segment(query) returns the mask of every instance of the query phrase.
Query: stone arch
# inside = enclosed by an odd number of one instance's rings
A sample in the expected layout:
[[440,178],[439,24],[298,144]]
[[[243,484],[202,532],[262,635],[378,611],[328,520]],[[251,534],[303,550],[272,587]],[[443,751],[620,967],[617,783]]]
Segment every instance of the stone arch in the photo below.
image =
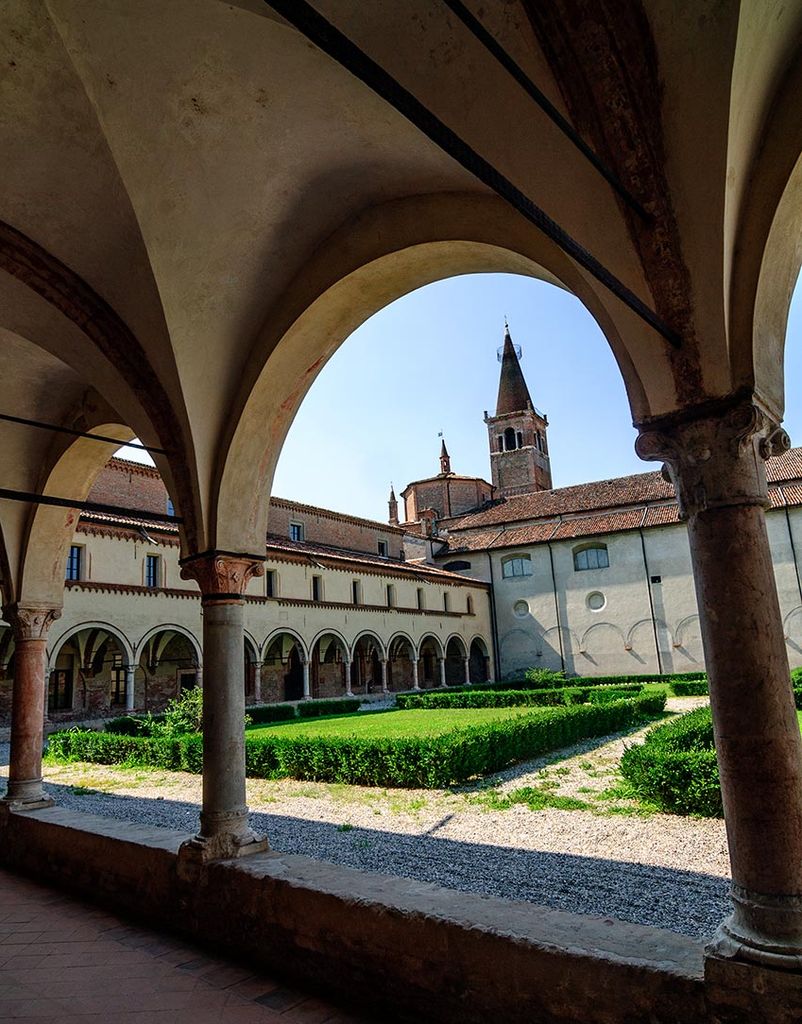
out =
[[620,627],[611,622],[598,622],[589,627],[582,636],[580,642],[580,655],[586,662],[590,666],[600,674],[613,674],[626,671],[627,663],[626,639]]
[[793,652],[794,661],[802,659],[802,605],[798,605],[790,610],[785,616],[783,622],[783,628],[787,647]]
[[[771,97],[765,97],[764,109],[767,113],[758,142],[751,151],[753,165],[742,170],[741,209],[733,205],[732,216],[729,306],[733,368],[737,384],[755,389],[778,422],[784,413],[784,356],[789,305],[802,265],[802,125],[798,113],[799,97],[802,93],[802,54],[796,53]],[[740,73],[742,87],[749,87],[754,80],[754,54],[743,52],[736,63],[736,76]],[[790,39],[772,41],[762,49],[767,55],[778,42],[786,46]],[[779,31],[783,22],[777,22],[771,29]],[[748,6],[741,17],[749,17]]]
[[305,644],[299,633],[293,630],[279,628],[272,631],[265,641],[262,651],[261,684],[261,697],[269,701],[298,700],[303,699],[304,664],[308,662],[309,655]]
[[704,668],[704,655],[702,643],[700,622],[698,614],[692,614],[684,618],[678,623],[674,632],[675,639],[673,644],[674,658],[674,670],[678,672]]
[[388,680],[388,690],[395,692],[412,689],[414,684],[413,664],[417,657],[417,651],[415,643],[409,635],[402,631],[397,631],[390,639],[387,644],[388,658],[387,666]]
[[[252,360],[240,392],[238,409],[232,416],[225,457],[220,476],[217,518],[217,545],[226,549],[243,542],[242,531],[247,529],[247,541],[255,551],[267,530],[267,501],[282,441],[305,394],[332,353],[367,318],[402,295],[435,281],[472,272],[509,272],[539,278],[571,291],[588,307],[614,351],[634,410],[645,413],[648,405],[640,375],[668,371],[668,361],[656,356],[652,338],[637,372],[599,291],[553,243],[531,228],[503,202],[493,197],[451,193],[409,197],[372,207],[351,220],[320,247],[267,316],[263,330],[254,343]],[[253,505],[243,508],[242,494],[253,494]],[[270,451],[264,452],[265,430],[274,442]],[[286,394],[276,388],[276,381],[289,381]]]
[[355,638],[351,646],[351,687],[354,692],[374,693],[382,691],[382,662],[386,660],[387,654],[385,646],[377,633],[371,630],[362,630]]
[[536,631],[514,628],[506,632],[500,639],[501,671],[504,678],[514,678],[522,675],[525,670],[534,667],[540,667],[540,658],[538,653],[541,649],[539,643],[539,637]]
[[471,684],[479,684],[487,682],[490,678],[490,660],[488,647],[483,637],[476,635],[471,639],[469,646],[469,675]]
[[49,658],[48,709],[52,715],[83,718],[100,717],[118,709],[118,713],[125,707],[126,669],[136,665],[132,645],[122,631],[108,622],[91,621],[77,624],[64,631],[53,644]]
[[310,644],[310,680],[311,696],[316,699],[339,696],[347,690],[346,664],[350,657],[349,647],[345,639],[337,629],[327,629],[319,632]]
[[466,675],[465,662],[468,655],[468,649],[462,636],[458,634],[452,634],[447,640],[444,646],[445,656],[445,673],[447,686],[463,686],[467,680]]
[[445,651],[442,641],[434,633],[426,633],[418,641],[417,652],[419,683],[422,688],[440,686],[440,659],[445,658]]
[[658,663],[655,642],[655,630],[658,635],[658,643],[664,624],[650,618],[642,618],[631,625],[626,634],[625,648],[633,664],[633,672],[642,671],[651,673],[661,671]]
[[161,633],[166,632],[172,632],[180,635],[186,638],[193,648],[198,666],[202,665],[202,650],[200,642],[190,630],[183,626],[172,623],[156,626],[149,630],[139,641],[134,648],[134,658],[138,660],[142,656],[145,646],[152,638]]

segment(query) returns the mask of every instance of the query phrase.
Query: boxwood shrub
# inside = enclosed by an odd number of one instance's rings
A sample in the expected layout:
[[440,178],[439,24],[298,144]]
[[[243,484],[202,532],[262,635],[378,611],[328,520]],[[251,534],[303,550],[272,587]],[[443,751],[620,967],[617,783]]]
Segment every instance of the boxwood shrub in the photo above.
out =
[[292,704],[281,703],[283,704],[271,704],[250,706],[246,708],[246,713],[252,722],[256,724],[261,724],[292,719],[296,717],[295,706]]
[[669,689],[672,694],[679,697],[688,696],[700,696],[709,694],[708,680],[706,678],[695,680],[673,680],[669,685]]
[[359,710],[363,700],[352,698],[345,698],[334,700],[305,701],[297,705],[299,716],[303,718],[318,717],[328,715],[349,714]]
[[589,688],[571,687],[542,690],[516,690],[468,689],[401,694],[396,697],[396,704],[399,709],[504,707],[519,706],[560,706],[586,703],[590,700],[594,703],[603,703],[636,695],[643,690],[642,684],[632,684],[628,686],[604,688],[593,691]]
[[[456,783],[571,744],[585,738],[620,731],[662,711],[666,696],[658,694],[615,701],[608,704],[548,707],[537,713],[480,725],[466,726],[441,736],[391,739],[373,738],[272,735],[246,739],[246,767],[250,777],[282,777],[388,787],[436,788]],[[202,770],[202,738],[197,733],[173,738],[135,736],[72,730],[51,734],[48,740],[48,758],[60,761],[92,761],[105,764],[143,765],[198,773]]]
[[708,817],[723,817],[721,791],[713,738],[712,715],[708,706],[686,714],[664,725],[656,726],[647,733],[644,743],[626,749],[621,761],[621,772],[639,796],[648,800],[669,813],[698,815]]

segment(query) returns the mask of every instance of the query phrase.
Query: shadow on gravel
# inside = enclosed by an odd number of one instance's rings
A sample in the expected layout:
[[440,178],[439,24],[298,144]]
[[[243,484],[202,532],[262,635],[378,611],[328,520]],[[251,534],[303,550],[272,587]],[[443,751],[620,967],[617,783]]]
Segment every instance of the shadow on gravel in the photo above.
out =
[[[520,900],[557,909],[664,928],[701,940],[708,938],[729,909],[729,880],[705,874],[619,861],[506,847],[500,834],[497,844],[458,841],[424,833],[412,835],[355,826],[349,827],[277,814],[252,813],[252,825],[267,835],[274,851],[304,855],[364,871],[401,876],[478,894]],[[112,794],[47,783],[45,789],[60,806],[73,810],[183,831],[194,831],[198,822],[198,804]]]

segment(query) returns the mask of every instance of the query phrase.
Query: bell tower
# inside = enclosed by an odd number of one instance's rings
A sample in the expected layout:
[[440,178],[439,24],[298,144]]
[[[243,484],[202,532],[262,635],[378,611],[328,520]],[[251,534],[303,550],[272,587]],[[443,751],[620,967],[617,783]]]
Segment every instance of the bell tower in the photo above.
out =
[[533,405],[519,362],[520,352],[513,343],[508,326],[505,320],[505,333],[501,356],[501,371],[495,416],[484,416],[488,431],[492,479],[497,497],[506,497],[552,489],[552,484],[547,439],[548,420]]

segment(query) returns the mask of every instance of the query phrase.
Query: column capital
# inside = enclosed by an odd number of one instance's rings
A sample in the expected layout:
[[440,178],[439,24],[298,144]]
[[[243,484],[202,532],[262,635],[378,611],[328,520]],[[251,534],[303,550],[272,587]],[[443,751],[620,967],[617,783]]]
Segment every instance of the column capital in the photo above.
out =
[[217,551],[208,551],[181,560],[181,578],[195,580],[200,588],[203,602],[226,603],[241,601],[248,583],[252,578],[264,575],[264,556]]
[[41,640],[46,639],[51,625],[62,615],[62,609],[51,606],[14,604],[3,606],[3,617],[11,626],[15,642],[27,640]]
[[663,476],[675,486],[681,519],[688,519],[710,509],[747,505],[770,506],[764,462],[770,457],[788,450],[790,446],[789,436],[752,397],[735,396],[725,400],[709,403],[699,409],[657,418],[641,425],[635,448],[640,458],[649,461],[664,461]]

